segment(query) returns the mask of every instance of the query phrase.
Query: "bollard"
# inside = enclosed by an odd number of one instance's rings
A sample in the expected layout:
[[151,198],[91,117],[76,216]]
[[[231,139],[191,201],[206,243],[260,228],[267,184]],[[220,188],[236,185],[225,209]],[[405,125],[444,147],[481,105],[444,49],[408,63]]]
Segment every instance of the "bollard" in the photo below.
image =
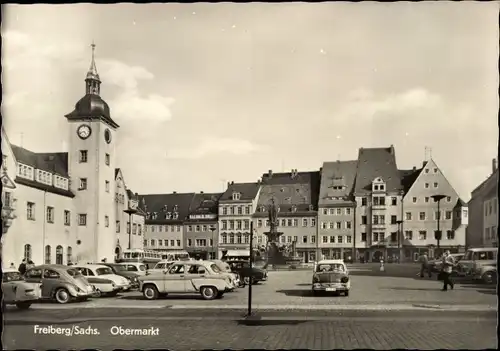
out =
[[384,261],[382,258],[380,261],[380,271],[383,272],[385,271],[384,262]]

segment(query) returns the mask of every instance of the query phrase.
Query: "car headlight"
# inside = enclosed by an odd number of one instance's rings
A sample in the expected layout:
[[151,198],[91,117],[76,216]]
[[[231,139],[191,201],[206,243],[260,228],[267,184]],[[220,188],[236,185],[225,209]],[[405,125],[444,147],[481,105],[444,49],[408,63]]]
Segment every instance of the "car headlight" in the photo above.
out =
[[349,277],[343,277],[339,280],[343,283],[348,283],[349,279]]

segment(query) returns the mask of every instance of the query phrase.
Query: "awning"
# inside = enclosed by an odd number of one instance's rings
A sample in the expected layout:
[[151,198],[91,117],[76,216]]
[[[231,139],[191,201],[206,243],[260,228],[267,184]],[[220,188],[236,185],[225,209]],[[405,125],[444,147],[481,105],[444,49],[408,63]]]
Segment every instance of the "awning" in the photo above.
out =
[[250,250],[228,250],[226,256],[233,257],[250,257]]

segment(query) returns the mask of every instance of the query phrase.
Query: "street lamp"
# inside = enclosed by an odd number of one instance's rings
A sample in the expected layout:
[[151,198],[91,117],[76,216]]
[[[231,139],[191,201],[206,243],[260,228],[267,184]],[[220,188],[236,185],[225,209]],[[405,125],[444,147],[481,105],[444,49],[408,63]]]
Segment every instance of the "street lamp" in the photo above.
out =
[[440,228],[440,219],[441,215],[440,210],[440,202],[444,197],[445,199],[446,195],[439,194],[437,195],[432,195],[431,197],[433,198],[434,202],[437,202],[437,229],[435,232],[435,238],[437,242],[437,250],[438,256],[440,253],[440,241],[442,237],[442,234]]
[[129,198],[128,204],[128,208],[123,211],[129,215],[128,235],[129,233],[128,248],[128,249],[132,249],[132,214],[134,214],[138,212],[138,201],[130,199]]
[[248,304],[246,318],[250,318],[254,316],[252,310],[252,278],[253,256],[253,235],[254,237],[253,221],[251,221],[250,224],[250,245],[249,243],[250,248],[249,252],[250,256],[249,261],[250,273],[251,271],[250,276],[248,288]]
[[398,241],[397,239],[398,247],[398,263],[401,262],[402,252],[402,226],[403,220],[397,220],[396,222],[398,226]]
[[215,225],[211,225],[210,228],[211,233],[212,231],[212,243],[211,247],[213,255],[213,258],[211,259],[216,259],[215,247],[214,234],[214,233],[216,229]]

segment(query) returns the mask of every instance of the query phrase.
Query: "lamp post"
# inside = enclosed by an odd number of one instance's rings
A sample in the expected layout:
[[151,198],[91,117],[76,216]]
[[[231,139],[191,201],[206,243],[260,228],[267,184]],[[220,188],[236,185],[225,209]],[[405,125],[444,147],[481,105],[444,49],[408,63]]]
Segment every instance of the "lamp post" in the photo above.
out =
[[437,242],[437,253],[439,256],[440,252],[440,241],[442,237],[442,234],[440,228],[440,219],[441,215],[440,210],[440,202],[444,197],[445,199],[446,195],[439,194],[437,195],[432,195],[431,197],[433,198],[434,202],[437,202],[437,229],[435,232],[435,238]]
[[398,246],[398,263],[402,262],[401,261],[402,253],[402,229],[401,231],[403,220],[397,220],[396,222],[398,226],[398,238],[397,242]]
[[215,225],[211,225],[210,228],[211,233],[212,231],[212,243],[211,247],[213,255],[213,259],[216,259],[217,257],[216,253],[215,252],[215,248],[214,233],[216,229]]
[[[252,273],[250,273],[251,275],[249,280],[248,291],[248,304],[246,317],[248,318],[253,317],[252,306]],[[252,272],[253,262],[253,238],[254,232],[253,225],[253,221],[251,221],[250,224],[250,240],[249,247],[250,245],[249,252],[250,256],[249,261],[250,272]]]
[[138,201],[134,199],[129,199],[128,202],[128,208],[123,211],[129,215],[128,235],[129,233],[128,248],[128,249],[132,249],[132,214],[134,214],[138,212]]

